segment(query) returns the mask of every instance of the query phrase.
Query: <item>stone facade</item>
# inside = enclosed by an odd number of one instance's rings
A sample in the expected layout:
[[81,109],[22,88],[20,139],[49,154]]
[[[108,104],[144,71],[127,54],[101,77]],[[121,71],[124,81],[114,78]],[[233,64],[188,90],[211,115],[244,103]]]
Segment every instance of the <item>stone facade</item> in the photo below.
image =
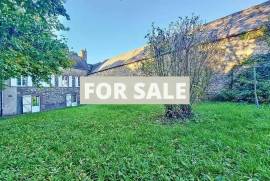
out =
[[23,88],[18,88],[17,93],[17,114],[22,114],[23,112],[23,96],[26,95],[36,96],[40,97],[40,103],[41,103],[40,107],[40,111],[45,111],[54,109],[67,107],[66,102],[66,95],[68,94],[75,95],[77,100],[78,105],[79,103],[80,92],[79,88],[74,88],[76,87],[70,88],[55,87],[49,88],[35,88],[21,87]]
[[[76,106],[80,104],[80,96],[79,77],[88,75],[88,67],[86,57],[87,57],[85,49],[83,52],[83,57],[78,56],[76,53],[71,53],[71,57],[74,61],[74,67],[68,70],[64,70],[62,74],[60,75],[53,76],[53,84],[43,83],[41,87],[32,86],[28,81],[26,85],[19,85],[16,83],[17,79],[11,79],[6,81],[7,87],[2,91],[1,102],[3,112],[3,116],[13,115],[26,113],[25,102],[25,97],[28,97],[29,105],[27,105],[29,109],[27,113],[32,112],[37,112],[50,110],[58,108],[62,108],[72,106]],[[33,105],[33,98],[37,98],[39,105]],[[65,82],[65,86],[62,82],[63,78],[67,78],[67,82]],[[27,80],[30,81],[30,77],[27,77]]]
[[80,88],[75,86],[75,76],[79,78],[79,77],[84,76],[88,73],[87,72],[79,70],[73,69],[72,70],[66,71],[64,72],[63,76],[72,76],[72,87],[58,87],[59,83],[57,77],[55,80],[55,86],[51,87],[17,87],[17,114],[22,114],[23,112],[23,103],[22,103],[24,94],[25,95],[29,95],[36,96],[40,97],[40,111],[45,111],[54,109],[67,107],[66,99],[66,95],[69,94],[73,96],[76,96],[77,104],[80,104]]
[[[242,63],[247,59],[254,55],[259,54],[266,54],[269,52],[269,48],[267,44],[263,39],[263,34],[257,37],[251,38],[246,37],[245,34],[234,37],[230,37],[225,39],[220,40],[217,44],[222,50],[224,52],[223,56],[222,56],[218,58],[218,65],[220,66],[216,67],[222,72],[227,73],[234,67]],[[255,34],[259,31],[254,31],[248,33],[250,34],[254,33]]]

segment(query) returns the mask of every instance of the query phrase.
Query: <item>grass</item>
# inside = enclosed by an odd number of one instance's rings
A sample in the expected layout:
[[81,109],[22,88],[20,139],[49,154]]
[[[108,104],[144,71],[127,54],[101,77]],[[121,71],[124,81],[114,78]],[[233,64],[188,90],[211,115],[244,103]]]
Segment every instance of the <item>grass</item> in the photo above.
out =
[[205,103],[194,107],[198,115],[197,121],[183,124],[162,125],[156,121],[163,110],[161,106],[87,106],[22,116],[0,120],[0,180],[73,180],[98,180],[182,180],[246,180],[251,179],[270,180],[270,108],[266,107],[256,111],[255,106],[226,103]]

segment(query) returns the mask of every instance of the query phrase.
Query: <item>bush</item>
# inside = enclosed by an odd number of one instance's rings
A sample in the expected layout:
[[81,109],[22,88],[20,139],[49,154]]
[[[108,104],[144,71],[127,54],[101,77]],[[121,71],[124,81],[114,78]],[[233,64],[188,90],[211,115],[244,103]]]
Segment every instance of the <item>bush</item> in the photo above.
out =
[[[255,103],[254,92],[253,67],[252,65],[247,68],[245,68],[238,73],[235,77],[233,77],[231,84],[218,95],[218,100],[225,101],[244,102],[251,103]],[[260,103],[269,103],[270,99],[270,69],[269,65],[265,62],[268,58],[270,56],[264,56],[264,61],[258,61],[261,62],[257,64],[256,68],[257,88],[257,92],[258,98]]]
[[225,89],[223,90],[222,91],[219,95],[218,95],[216,99],[220,101],[234,101],[234,100],[236,96],[236,94],[233,90]]

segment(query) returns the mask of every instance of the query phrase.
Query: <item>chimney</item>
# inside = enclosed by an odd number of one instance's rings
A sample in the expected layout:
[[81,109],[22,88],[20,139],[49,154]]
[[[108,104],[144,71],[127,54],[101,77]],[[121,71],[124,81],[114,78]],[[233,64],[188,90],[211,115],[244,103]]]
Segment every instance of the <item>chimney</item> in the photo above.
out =
[[80,52],[79,57],[82,59],[80,60],[87,61],[87,50],[86,49],[82,49]]

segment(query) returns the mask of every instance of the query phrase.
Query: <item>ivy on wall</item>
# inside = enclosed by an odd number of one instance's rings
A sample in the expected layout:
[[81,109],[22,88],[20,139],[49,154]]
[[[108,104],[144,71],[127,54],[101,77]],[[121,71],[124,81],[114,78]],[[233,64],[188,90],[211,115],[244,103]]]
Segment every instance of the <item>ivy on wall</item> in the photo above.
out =
[[267,28],[265,27],[254,31],[247,32],[245,33],[240,36],[241,40],[249,40],[258,39],[264,37],[267,31]]
[[218,95],[217,99],[223,101],[243,102],[250,103],[255,103],[254,88],[254,79],[253,70],[255,65],[256,71],[256,76],[257,90],[256,92],[260,103],[270,103],[270,63],[269,65],[270,59],[270,53],[265,55],[260,55],[254,56],[247,60],[244,65],[241,65],[233,69],[230,74],[230,82],[226,88]]

